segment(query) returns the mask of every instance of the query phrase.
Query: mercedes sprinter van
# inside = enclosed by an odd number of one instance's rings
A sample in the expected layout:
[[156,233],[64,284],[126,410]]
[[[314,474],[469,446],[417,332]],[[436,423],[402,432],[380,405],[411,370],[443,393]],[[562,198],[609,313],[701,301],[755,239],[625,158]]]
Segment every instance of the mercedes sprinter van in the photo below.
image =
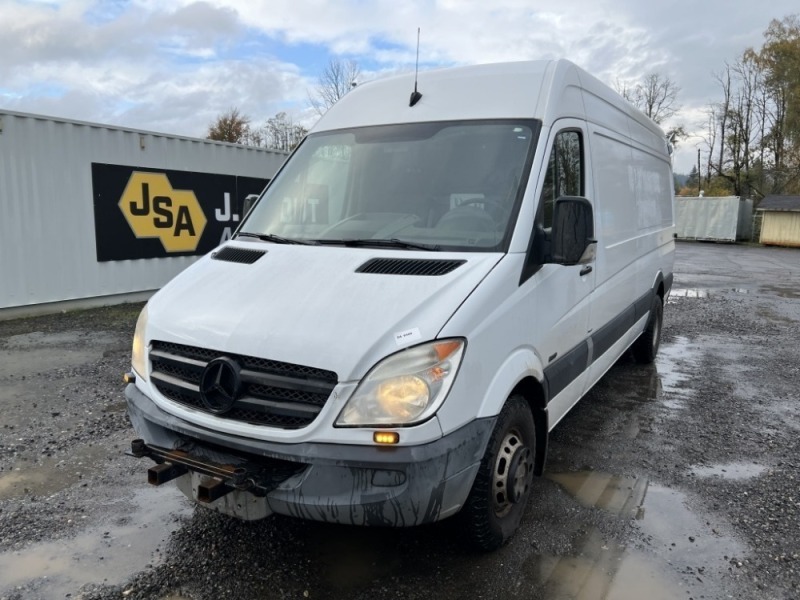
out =
[[545,461],[549,432],[628,349],[640,362],[652,362],[658,350],[664,304],[673,279],[673,181],[668,143],[661,129],[605,85],[570,62],[561,60],[468,66],[384,79],[356,87],[330,109],[272,179],[231,239],[189,267],[150,299],[137,322],[126,397],[136,435],[131,454],[155,460],[147,475],[153,485],[173,480],[187,496],[218,511],[249,520],[276,513],[335,523],[380,526],[414,526],[459,514],[477,545],[488,550],[502,545],[516,530]]

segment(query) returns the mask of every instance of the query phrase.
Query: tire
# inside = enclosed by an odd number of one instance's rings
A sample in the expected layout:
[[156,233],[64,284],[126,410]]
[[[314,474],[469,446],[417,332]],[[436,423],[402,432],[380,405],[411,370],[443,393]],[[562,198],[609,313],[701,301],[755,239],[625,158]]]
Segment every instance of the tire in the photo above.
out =
[[499,416],[469,496],[461,513],[470,540],[477,549],[490,552],[504,545],[512,536],[517,529],[524,513],[531,491],[534,467],[535,441],[535,430],[533,416],[526,400],[520,395],[512,395],[507,401]]
[[663,314],[663,302],[660,296],[656,295],[653,300],[650,312],[650,317],[644,331],[634,343],[632,347],[633,358],[640,364],[649,364],[654,361],[659,348],[662,328]]

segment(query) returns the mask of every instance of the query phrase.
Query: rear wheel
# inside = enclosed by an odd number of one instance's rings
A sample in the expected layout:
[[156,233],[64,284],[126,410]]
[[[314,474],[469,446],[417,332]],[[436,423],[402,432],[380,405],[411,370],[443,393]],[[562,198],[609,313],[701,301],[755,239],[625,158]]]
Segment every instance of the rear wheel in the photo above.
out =
[[648,364],[653,362],[657,354],[659,347],[662,327],[663,311],[663,302],[660,296],[656,295],[653,300],[647,325],[641,335],[632,346],[632,350],[634,358],[637,362],[644,364]]
[[534,421],[527,401],[520,395],[511,395],[499,416],[468,499],[462,512],[472,542],[480,549],[486,551],[494,550],[506,543],[517,529],[523,515],[531,491],[534,467],[535,439]]

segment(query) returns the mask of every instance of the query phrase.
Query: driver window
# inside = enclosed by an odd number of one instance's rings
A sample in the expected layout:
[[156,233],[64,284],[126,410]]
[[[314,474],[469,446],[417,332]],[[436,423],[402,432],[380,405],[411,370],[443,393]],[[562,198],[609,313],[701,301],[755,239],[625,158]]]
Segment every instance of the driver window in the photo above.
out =
[[563,196],[584,196],[582,137],[580,131],[562,131],[556,136],[548,163],[540,203],[541,227],[551,228],[553,220],[553,207],[557,198]]

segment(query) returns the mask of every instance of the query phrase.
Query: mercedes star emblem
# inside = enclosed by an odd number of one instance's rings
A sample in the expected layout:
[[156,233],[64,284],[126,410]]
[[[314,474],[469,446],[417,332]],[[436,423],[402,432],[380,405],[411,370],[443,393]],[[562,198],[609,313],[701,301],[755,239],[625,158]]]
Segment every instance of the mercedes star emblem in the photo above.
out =
[[200,394],[205,407],[211,412],[217,414],[224,414],[231,410],[240,392],[241,387],[240,368],[235,361],[227,357],[220,357],[209,362],[204,370],[200,383]]

